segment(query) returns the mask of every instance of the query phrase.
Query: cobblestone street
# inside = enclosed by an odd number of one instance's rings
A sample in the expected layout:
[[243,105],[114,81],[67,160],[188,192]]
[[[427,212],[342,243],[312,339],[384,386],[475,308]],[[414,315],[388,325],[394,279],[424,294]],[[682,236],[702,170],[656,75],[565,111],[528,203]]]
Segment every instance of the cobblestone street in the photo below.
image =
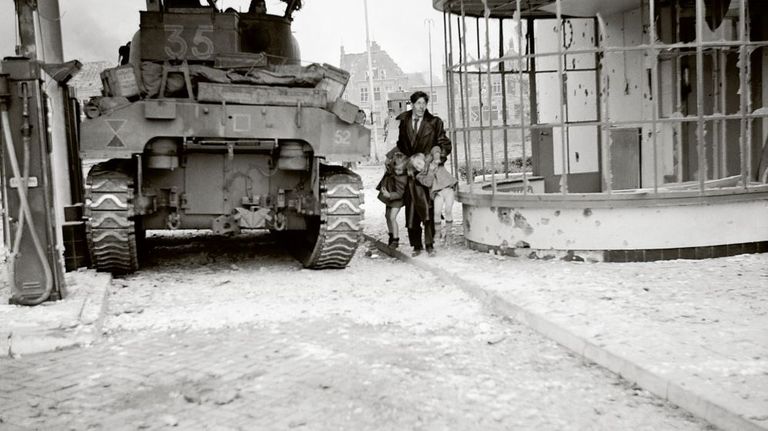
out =
[[345,271],[304,271],[265,235],[255,235],[239,241],[205,236],[185,241],[163,238],[156,241],[147,268],[128,278],[115,280],[103,341],[88,347],[0,360],[0,429],[268,429],[429,430],[550,429],[706,429],[710,426],[604,370],[585,362],[524,326],[492,316],[454,286],[445,285],[412,266],[386,258],[369,258],[363,249]]

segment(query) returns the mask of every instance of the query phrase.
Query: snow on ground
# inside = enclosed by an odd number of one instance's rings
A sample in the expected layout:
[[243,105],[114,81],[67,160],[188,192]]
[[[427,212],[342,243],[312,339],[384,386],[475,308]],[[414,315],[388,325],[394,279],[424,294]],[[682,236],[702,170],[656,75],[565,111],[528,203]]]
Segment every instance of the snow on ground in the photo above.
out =
[[[109,341],[152,334],[162,338],[167,331],[228,333],[228,328],[243,328],[256,321],[261,328],[316,321],[341,332],[354,330],[367,337],[389,327],[413,336],[426,333],[433,342],[446,333],[468,334],[480,345],[494,345],[508,335],[505,329],[481,310],[480,305],[459,290],[412,266],[379,254],[364,243],[348,268],[342,271],[305,271],[265,233],[257,232],[230,239],[199,232],[153,232],[149,240],[148,260],[138,273],[114,280],[105,325]],[[419,256],[425,261],[493,291],[512,302],[542,315],[599,344],[653,365],[655,372],[676,372],[695,377],[717,391],[737,397],[740,404],[759,409],[766,404],[768,387],[768,288],[768,254],[737,256],[719,259],[615,264],[534,260],[474,252],[461,245],[461,206],[454,206],[454,243],[438,247],[438,257]],[[363,176],[366,197],[364,229],[369,234],[386,241],[383,207],[373,189],[383,171],[380,167],[361,166],[356,170]],[[403,214],[401,218],[401,249],[409,252]],[[311,345],[306,348],[321,358],[326,352]],[[7,287],[0,287],[0,300],[7,299]],[[491,369],[503,372],[503,360]],[[45,307],[36,307],[33,312],[45,313]]]
[[[111,315],[106,324],[109,330],[210,329],[235,326],[254,321],[278,323],[294,319],[297,315],[310,319],[331,313],[360,324],[372,325],[395,324],[410,327],[418,331],[434,330],[444,324],[446,316],[451,316],[461,325],[476,325],[478,305],[466,306],[470,299],[458,290],[445,286],[430,275],[391,259],[371,259],[366,256],[365,247],[357,254],[348,268],[340,271],[318,271],[303,269],[266,233],[255,233],[235,238],[224,238],[201,233],[188,237],[155,233],[150,238],[150,260],[142,270],[133,275],[113,281],[116,286],[110,299]],[[199,295],[215,295],[207,302]],[[386,295],[392,291],[402,292],[400,296]],[[179,241],[185,241],[186,247],[179,247]],[[363,292],[359,286],[368,286]]]
[[[673,376],[675,380],[728,405],[738,403],[747,417],[768,427],[768,285],[768,253],[700,260],[676,260],[641,263],[586,263],[508,257],[472,251],[462,246],[461,227],[454,222],[457,238],[450,247],[438,247],[437,258],[419,257],[451,273],[497,293],[510,302],[544,316],[600,346],[632,360],[660,375]],[[387,238],[383,217],[383,206],[367,190],[367,232],[381,239]],[[378,174],[375,169],[362,168],[366,185],[375,184]],[[460,204],[455,207],[456,220],[460,220]]]

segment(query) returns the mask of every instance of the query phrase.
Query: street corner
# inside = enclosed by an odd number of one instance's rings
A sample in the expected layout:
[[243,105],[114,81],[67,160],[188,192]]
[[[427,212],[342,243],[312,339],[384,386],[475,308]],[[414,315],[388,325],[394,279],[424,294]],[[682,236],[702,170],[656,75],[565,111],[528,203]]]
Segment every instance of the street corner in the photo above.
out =
[[24,355],[53,351],[88,344],[96,340],[100,335],[107,304],[108,293],[112,278],[109,274],[98,273],[91,270],[80,270],[66,274],[66,295],[63,300],[47,302],[35,307],[5,304],[0,306],[0,316],[5,323],[0,333],[0,358],[18,358]]

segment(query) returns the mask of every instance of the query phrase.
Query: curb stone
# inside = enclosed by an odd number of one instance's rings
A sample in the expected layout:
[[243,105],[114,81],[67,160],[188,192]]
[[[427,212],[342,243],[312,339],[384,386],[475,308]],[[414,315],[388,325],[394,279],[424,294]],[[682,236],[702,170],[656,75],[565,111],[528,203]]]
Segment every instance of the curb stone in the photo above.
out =
[[69,297],[61,301],[47,303],[34,307],[18,306],[7,314],[12,315],[28,314],[32,317],[41,316],[47,313],[61,315],[61,320],[52,319],[48,321],[24,323],[14,322],[7,328],[0,329],[0,359],[7,358],[15,359],[25,355],[47,352],[91,344],[101,337],[104,320],[107,308],[109,286],[111,285],[111,275],[92,271],[81,271],[67,274],[67,286],[73,291]]
[[764,431],[768,429],[744,417],[724,403],[719,403],[703,395],[685,387],[685,382],[679,382],[655,373],[625,357],[612,352],[580,336],[540,314],[529,311],[474,283],[463,279],[458,275],[428,263],[421,259],[414,259],[397,250],[392,250],[381,241],[366,233],[364,237],[383,253],[429,272],[445,283],[455,285],[471,297],[477,300],[489,311],[503,318],[509,318],[521,322],[540,334],[554,341],[585,359],[595,363],[617,374],[626,380],[637,384],[655,395],[676,405],[720,428],[729,431]]

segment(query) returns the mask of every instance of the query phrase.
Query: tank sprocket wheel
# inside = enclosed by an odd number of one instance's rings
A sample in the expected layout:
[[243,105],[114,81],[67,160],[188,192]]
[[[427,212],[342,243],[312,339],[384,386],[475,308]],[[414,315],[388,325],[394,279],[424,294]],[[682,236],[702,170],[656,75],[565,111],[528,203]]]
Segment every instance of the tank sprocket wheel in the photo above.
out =
[[320,215],[307,218],[307,230],[302,233],[296,248],[297,257],[306,268],[317,269],[338,269],[346,267],[354,255],[363,237],[361,222],[364,216],[362,186],[362,180],[358,175],[344,167],[321,165],[320,180]]
[[120,163],[106,162],[94,166],[89,172],[86,183],[86,200],[85,211],[87,236],[92,265],[99,271],[108,272],[115,274],[128,274],[136,271],[139,266],[137,236],[143,238],[143,227],[134,221],[134,198],[133,177]]

